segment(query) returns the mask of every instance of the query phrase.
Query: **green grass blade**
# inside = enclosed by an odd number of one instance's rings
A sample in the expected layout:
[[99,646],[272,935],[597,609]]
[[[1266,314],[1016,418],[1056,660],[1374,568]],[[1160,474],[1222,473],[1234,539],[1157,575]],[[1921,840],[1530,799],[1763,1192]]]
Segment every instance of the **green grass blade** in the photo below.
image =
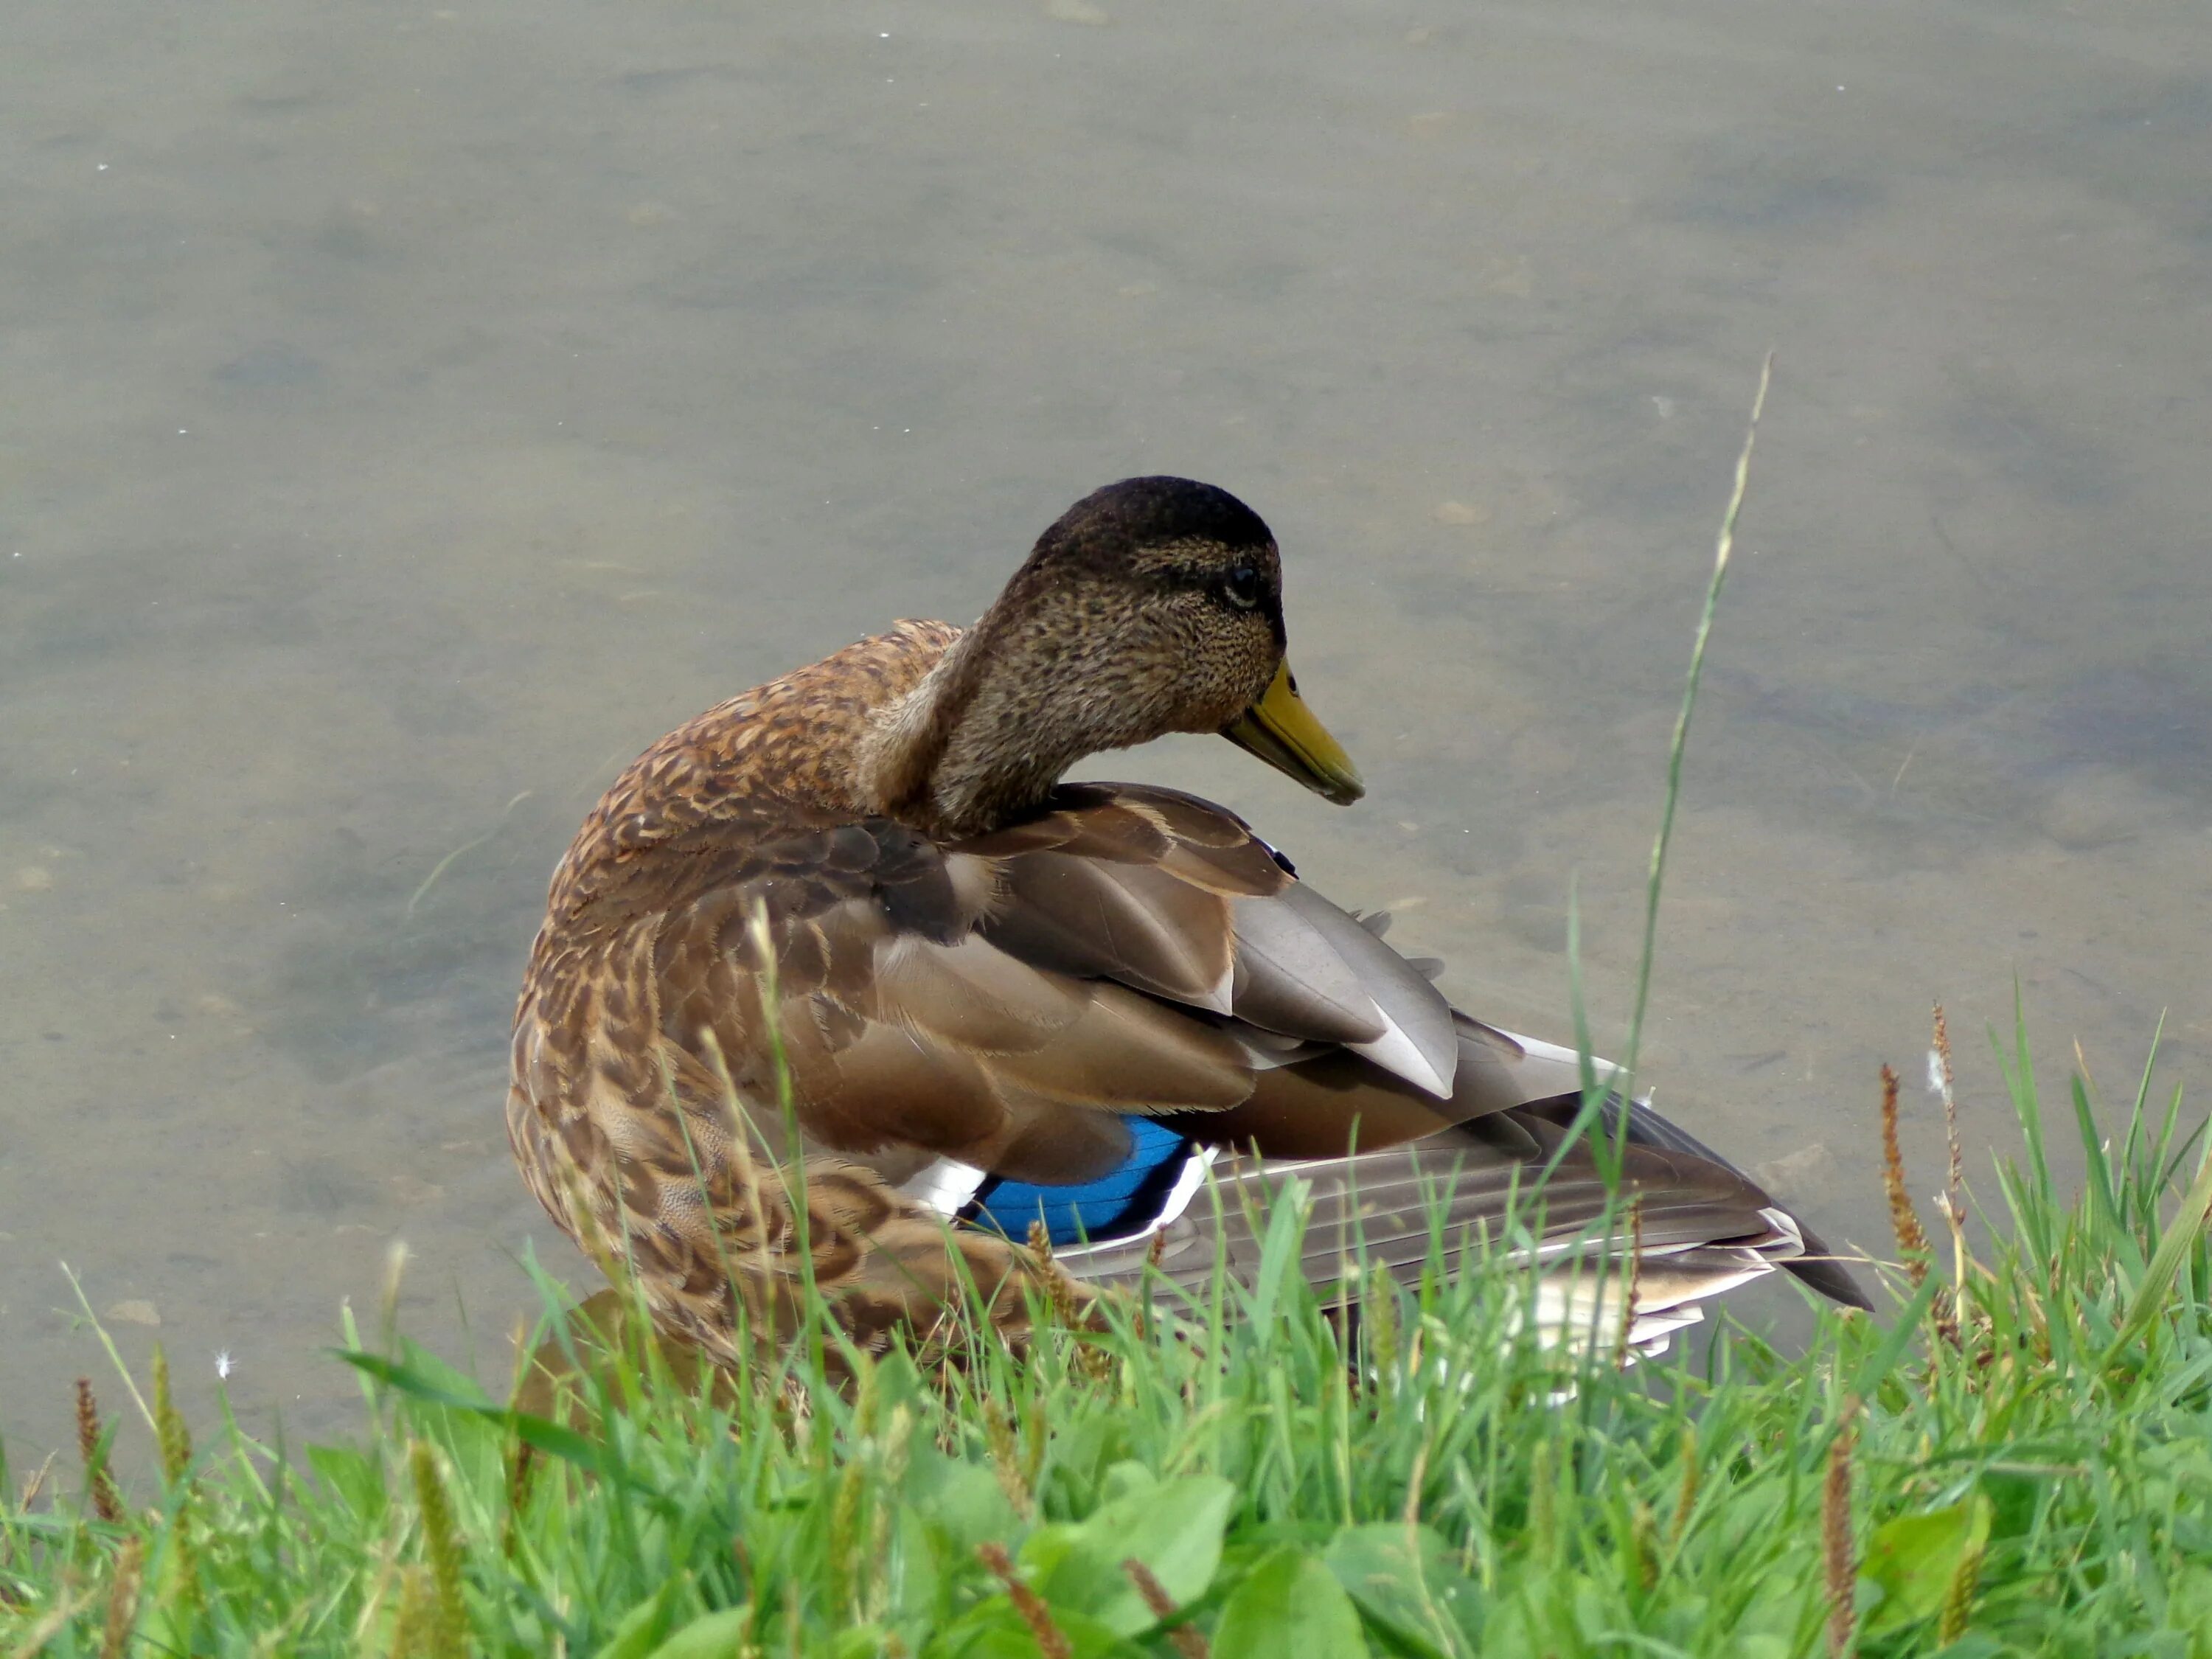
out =
[[2141,1282],[2137,1285],[2118,1333],[2104,1357],[2103,1368],[2109,1370],[2123,1352],[2142,1337],[2166,1310],[2166,1299],[2186,1256],[2199,1244],[2212,1218],[2212,1146],[2209,1146],[2178,1216],[2162,1237]]

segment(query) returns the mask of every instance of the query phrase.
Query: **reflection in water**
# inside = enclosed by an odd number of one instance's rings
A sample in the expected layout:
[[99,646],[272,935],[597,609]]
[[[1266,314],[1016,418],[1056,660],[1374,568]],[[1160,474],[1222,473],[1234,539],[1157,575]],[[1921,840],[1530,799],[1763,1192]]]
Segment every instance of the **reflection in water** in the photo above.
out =
[[2199,459],[2212,52],[2185,19],[2124,6],[2085,20],[1978,0],[1873,18],[1753,5],[1498,8],[1153,6],[599,7],[559,0],[520,18],[359,4],[167,11],[108,0],[15,20],[0,276],[0,1417],[20,1454],[64,1433],[66,1378],[100,1362],[67,1314],[66,1258],[134,1358],[157,1335],[209,1389],[220,1348],[248,1419],[323,1431],[344,1419],[351,1386],[321,1358],[342,1297],[372,1303],[388,1240],[410,1243],[410,1325],[500,1360],[527,1240],[572,1272],[510,1169],[499,1121],[510,1001],[550,866],[599,788],[646,741],[706,703],[904,614],[970,618],[1059,507],[1110,477],[1166,469],[1218,480],[1254,502],[1284,537],[1303,682],[1370,779],[1370,800],[1338,813],[1210,740],[1176,741],[1091,769],[1202,789],[1264,819],[1332,896],[1403,912],[1394,943],[1446,957],[1455,999],[1520,1030],[1570,1030],[1564,942],[1572,884],[1598,1039],[1620,1042],[1666,736],[1720,500],[1760,350],[1780,368],[1692,760],[1645,1062],[1667,1109],[1774,1176],[1832,1231],[1878,1243],[1874,1066],[1914,1067],[1929,996],[1950,1000],[1977,1141],[2007,1139],[1975,1025],[2007,1018],[2016,974],[2054,1064],[2076,1032],[2116,1093],[2162,1006],[2181,1075],[2212,1036],[2196,925],[2208,898],[2207,474]]

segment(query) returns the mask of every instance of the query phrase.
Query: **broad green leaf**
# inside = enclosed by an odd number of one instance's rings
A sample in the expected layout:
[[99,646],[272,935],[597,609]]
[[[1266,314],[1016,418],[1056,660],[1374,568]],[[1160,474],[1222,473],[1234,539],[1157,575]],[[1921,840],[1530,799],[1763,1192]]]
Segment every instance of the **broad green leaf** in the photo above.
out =
[[1019,1522],[998,1481],[988,1468],[949,1457],[932,1449],[916,1452],[905,1484],[906,1494],[925,1519],[941,1531],[961,1559],[971,1561],[975,1547],[982,1542],[1004,1540],[1019,1530]]
[[678,1629],[651,1651],[650,1659],[732,1659],[751,1628],[751,1610],[748,1605],[706,1613]]
[[1235,1497],[1230,1483],[1217,1476],[1192,1476],[1127,1492],[1075,1526],[1042,1527],[1024,1544],[1020,1559],[1038,1591],[1055,1610],[1065,1608],[1090,1616],[1121,1636],[1133,1636],[1158,1622],[1122,1565],[1133,1558],[1151,1571],[1178,1608],[1204,1593],[1218,1569],[1224,1532]]
[[[1991,1538],[1999,1540],[2027,1534],[2032,1529],[2046,1493],[2057,1486],[2056,1477],[2041,1472],[2011,1468],[1984,1468],[1977,1484],[1992,1505]],[[2065,1449],[2045,1454],[2056,1462],[2085,1460],[2092,1455],[2087,1449]]]
[[896,1510],[889,1537],[889,1559],[883,1564],[889,1616],[900,1620],[920,1620],[931,1627],[942,1623],[951,1615],[959,1576],[974,1560],[971,1550],[955,1564],[950,1536],[941,1529],[933,1528],[915,1508],[908,1504]]
[[1310,1555],[1286,1547],[1261,1561],[1229,1597],[1212,1641],[1212,1659],[1368,1659],[1369,1653],[1355,1606],[1328,1568]]
[[1035,1527],[1023,1543],[1018,1559],[1030,1578],[1034,1579],[1053,1571],[1085,1536],[1085,1527],[1077,1522],[1048,1522]]
[[1323,1560],[1367,1619],[1418,1655],[1448,1655],[1455,1650],[1455,1635],[1472,1632],[1480,1613],[1480,1589],[1459,1571],[1445,1542],[1427,1527],[1382,1522],[1343,1527],[1330,1542]]
[[1868,1611],[1864,1629],[1870,1635],[1936,1614],[1966,1555],[1981,1548],[1988,1540],[1992,1512],[1989,1501],[1978,1494],[1966,1502],[1935,1512],[1897,1517],[1876,1528],[1869,1544],[1859,1577],[1880,1589],[1882,1599]]
[[1159,1484],[1158,1477],[1142,1463],[1135,1461],[1122,1461],[1109,1466],[1103,1475],[1100,1496],[1101,1505],[1109,1504],[1154,1490]]
[[[1120,1495],[1111,1486],[1114,1476],[1123,1468],[1142,1469],[1141,1464],[1119,1462],[1126,1455],[1127,1426],[1116,1415],[1101,1414],[1083,1420],[1054,1437],[1042,1482],[1064,1510],[1085,1510]],[[1146,1480],[1152,1479],[1148,1471],[1144,1471]]]
[[413,1341],[403,1339],[399,1345],[402,1363],[415,1375],[422,1378],[433,1387],[463,1397],[481,1391],[477,1379]]

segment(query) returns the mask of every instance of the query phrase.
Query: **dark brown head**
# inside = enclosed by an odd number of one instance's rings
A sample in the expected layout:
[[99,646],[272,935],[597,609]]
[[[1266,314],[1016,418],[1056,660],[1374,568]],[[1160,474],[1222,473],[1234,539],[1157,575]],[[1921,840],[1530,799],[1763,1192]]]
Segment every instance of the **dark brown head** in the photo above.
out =
[[1068,766],[1087,755],[1177,732],[1219,732],[1334,801],[1357,799],[1362,787],[1346,757],[1299,702],[1285,665],[1279,557],[1272,534],[1255,514],[1223,489],[1185,479],[1159,477],[1127,479],[1085,496],[1048,528],[986,616],[963,638],[885,732],[873,764],[873,793],[889,811],[946,833],[975,833],[1039,802]]

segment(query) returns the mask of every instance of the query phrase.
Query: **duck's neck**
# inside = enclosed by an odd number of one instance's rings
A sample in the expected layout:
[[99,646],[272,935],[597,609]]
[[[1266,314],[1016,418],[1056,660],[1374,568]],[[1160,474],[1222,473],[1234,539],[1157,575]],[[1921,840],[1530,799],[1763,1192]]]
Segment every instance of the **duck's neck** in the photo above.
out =
[[981,624],[963,635],[916,689],[884,711],[861,755],[861,791],[878,811],[933,836],[957,837],[983,833],[1042,803],[1064,771],[1083,753],[1036,741],[1043,728],[1034,692],[994,669]]
[[959,637],[916,689],[884,710],[862,750],[859,781],[876,810],[934,836],[957,837],[985,833],[1040,805],[1070,766],[1090,754],[1155,736],[1146,717],[1085,656],[1091,641],[1061,619],[1001,605]]

